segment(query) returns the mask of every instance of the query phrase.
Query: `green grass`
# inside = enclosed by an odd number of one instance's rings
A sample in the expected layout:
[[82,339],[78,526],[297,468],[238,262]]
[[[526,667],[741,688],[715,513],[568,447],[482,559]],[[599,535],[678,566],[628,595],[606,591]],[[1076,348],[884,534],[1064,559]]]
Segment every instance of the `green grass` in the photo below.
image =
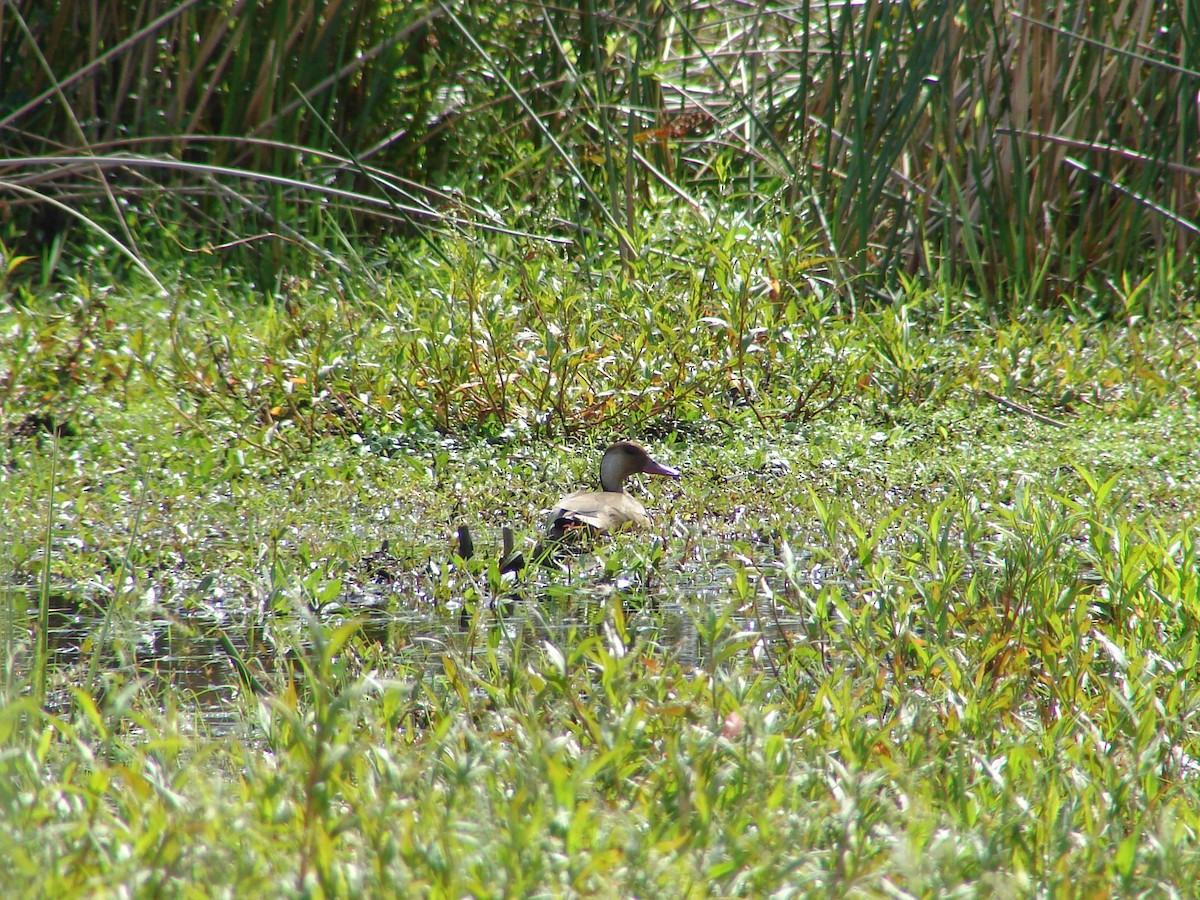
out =
[[1168,310],[1188,302],[1200,208],[1191,188],[1200,123],[1193,101],[1200,76],[1193,11],[1151,3],[1074,2],[1026,13],[985,2],[963,10],[943,2],[767,3],[750,16],[739,3],[618,3],[602,14],[579,5],[272,0],[234,23],[219,2],[158,1],[153,12],[126,0],[99,18],[85,0],[15,0],[0,34],[0,192],[11,209],[0,235],[45,283],[72,267],[72,253],[95,241],[134,257],[166,242],[231,262],[271,289],[315,265],[351,273],[354,248],[388,234],[472,240],[481,230],[523,235],[530,246],[589,253],[616,250],[627,267],[660,235],[647,211],[671,206],[694,213],[733,207],[762,234],[774,218],[789,218],[876,302],[898,289],[906,276],[966,285],[1000,318],[1027,306],[1066,307],[1083,301],[1116,315],[1128,280],[1161,279],[1182,289],[1150,292]]
[[[1168,8],[1065,5],[1044,22],[1002,9],[890,4],[768,6],[623,4],[612,22],[557,6],[271,3],[231,24],[217,4],[156,5],[98,18],[75,0],[16,2],[0,22],[0,191],[10,203],[0,227],[0,888],[3,896],[1188,896],[1199,882],[1200,626],[1200,331],[1195,308],[1195,48]],[[566,490],[593,483],[600,449],[614,437],[638,438],[685,477],[637,484],[653,529],[600,541],[561,569],[500,573],[501,529],[533,548],[544,508]],[[478,552],[460,559],[454,533],[469,524]]]
[[[998,325],[979,306],[916,287],[889,307],[844,316],[815,279],[810,294],[776,295],[762,272],[779,270],[779,246],[749,231],[732,256],[725,239],[686,227],[660,231],[694,263],[648,255],[629,276],[545,256],[500,268],[460,244],[409,262],[407,279],[308,281],[270,304],[234,280],[180,281],[169,304],[135,287],[104,289],[84,280],[6,306],[3,553],[5,678],[0,720],[0,849],[4,892],[48,896],[167,893],[686,896],[1186,893],[1198,879],[1198,576],[1197,325],[1193,319],[1112,321],[1032,310]],[[637,436],[686,473],[679,483],[650,479],[636,488],[653,513],[653,532],[605,540],[565,571],[535,571],[514,586],[495,569],[501,526],[512,525],[528,551],[543,508],[563,490],[592,482],[599,447],[617,435]],[[45,571],[49,597],[77,597],[76,650],[36,643],[37,584]],[[451,538],[458,522],[472,525],[478,555],[456,561]],[[49,664],[44,704],[29,673],[43,652]],[[204,651],[193,671],[174,657],[193,643]],[[985,391],[1040,413],[1043,420],[1002,405]],[[366,562],[388,540],[382,571]]]

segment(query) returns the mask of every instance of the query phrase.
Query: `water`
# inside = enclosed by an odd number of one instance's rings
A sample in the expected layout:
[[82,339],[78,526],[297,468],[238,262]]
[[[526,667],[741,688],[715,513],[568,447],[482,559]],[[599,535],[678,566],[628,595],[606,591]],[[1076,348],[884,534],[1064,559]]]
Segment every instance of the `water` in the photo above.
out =
[[[438,562],[386,572],[386,579],[354,579],[305,591],[258,588],[239,592],[234,584],[219,585],[211,578],[188,584],[178,572],[123,596],[113,607],[110,592],[58,585],[48,594],[48,706],[51,712],[65,711],[71,703],[70,686],[114,687],[136,679],[153,696],[168,697],[211,733],[226,733],[243,721],[242,702],[255,685],[278,688],[297,659],[313,649],[318,633],[328,634],[350,620],[358,625],[353,652],[366,661],[424,674],[441,674],[446,653],[468,661],[491,645],[503,660],[517,647],[561,646],[605,627],[617,607],[622,611],[628,642],[648,646],[688,668],[707,668],[712,664],[710,628],[732,601],[733,569],[727,564],[626,575],[591,559],[568,572],[527,570],[523,581],[491,578],[482,566],[464,569]],[[39,607],[39,590],[26,585],[0,586],[0,630],[5,696],[12,699],[31,690]],[[758,633],[768,650],[785,648],[804,624],[762,595],[731,618],[730,628]],[[334,596],[321,603],[314,599],[324,588]]]

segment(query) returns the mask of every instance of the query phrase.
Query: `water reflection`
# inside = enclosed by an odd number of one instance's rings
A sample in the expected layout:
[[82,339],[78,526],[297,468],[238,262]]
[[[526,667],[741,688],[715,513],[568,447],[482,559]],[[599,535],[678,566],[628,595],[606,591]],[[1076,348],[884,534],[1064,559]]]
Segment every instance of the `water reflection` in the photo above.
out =
[[[447,653],[468,660],[485,651],[510,659],[514,648],[538,648],[546,641],[559,646],[597,631],[620,608],[630,642],[675,659],[684,669],[712,666],[711,634],[705,632],[732,602],[733,569],[726,564],[704,573],[676,572],[668,584],[659,573],[653,584],[595,569],[573,573],[536,573],[519,585],[506,581],[506,592],[495,597],[482,588],[434,602],[435,590],[410,572],[389,586],[344,584],[336,599],[314,611],[289,609],[286,603],[271,605],[202,583],[183,596],[163,599],[151,588],[132,604],[127,597],[107,616],[108,595],[76,588],[52,590],[49,595],[47,641],[52,707],[69,705],[69,687],[88,684],[91,673],[99,673],[99,684],[114,673],[187,703],[211,733],[223,733],[241,721],[240,704],[248,689],[276,689],[287,675],[288,661],[313,648],[314,627],[333,629],[352,620],[359,628],[350,650],[416,672],[439,674]],[[39,617],[38,590],[24,586],[0,587],[0,638],[3,642],[4,686],[7,699],[29,690]],[[803,629],[798,618],[775,606],[766,614],[761,596],[731,618],[732,627],[759,632],[768,646],[780,650]]]

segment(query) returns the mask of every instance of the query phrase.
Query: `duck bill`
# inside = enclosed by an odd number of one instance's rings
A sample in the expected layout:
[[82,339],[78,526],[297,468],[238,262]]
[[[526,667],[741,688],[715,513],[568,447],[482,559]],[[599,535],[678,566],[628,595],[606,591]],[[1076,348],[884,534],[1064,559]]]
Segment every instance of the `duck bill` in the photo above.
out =
[[681,474],[679,470],[659,463],[648,458],[642,471],[647,474],[671,477],[680,477]]

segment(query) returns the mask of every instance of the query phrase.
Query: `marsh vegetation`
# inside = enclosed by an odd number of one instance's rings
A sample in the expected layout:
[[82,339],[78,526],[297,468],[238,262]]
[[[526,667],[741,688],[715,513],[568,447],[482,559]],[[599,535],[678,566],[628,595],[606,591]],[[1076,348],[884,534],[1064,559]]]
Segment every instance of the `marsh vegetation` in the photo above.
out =
[[[0,21],[2,253],[0,272],[0,653],[0,889],[29,896],[780,896],[1187,895],[1200,880],[1199,341],[1196,296],[1197,21],[1163,7],[852,4],[524,5],[113,3],[97,18],[82,3],[15,1]],[[681,479],[633,479],[652,527],[597,541],[561,566],[502,571],[502,529],[532,549],[546,508],[565,491],[594,486],[598,452],[619,437],[637,438]],[[467,555],[454,535],[466,523],[475,541]]]

